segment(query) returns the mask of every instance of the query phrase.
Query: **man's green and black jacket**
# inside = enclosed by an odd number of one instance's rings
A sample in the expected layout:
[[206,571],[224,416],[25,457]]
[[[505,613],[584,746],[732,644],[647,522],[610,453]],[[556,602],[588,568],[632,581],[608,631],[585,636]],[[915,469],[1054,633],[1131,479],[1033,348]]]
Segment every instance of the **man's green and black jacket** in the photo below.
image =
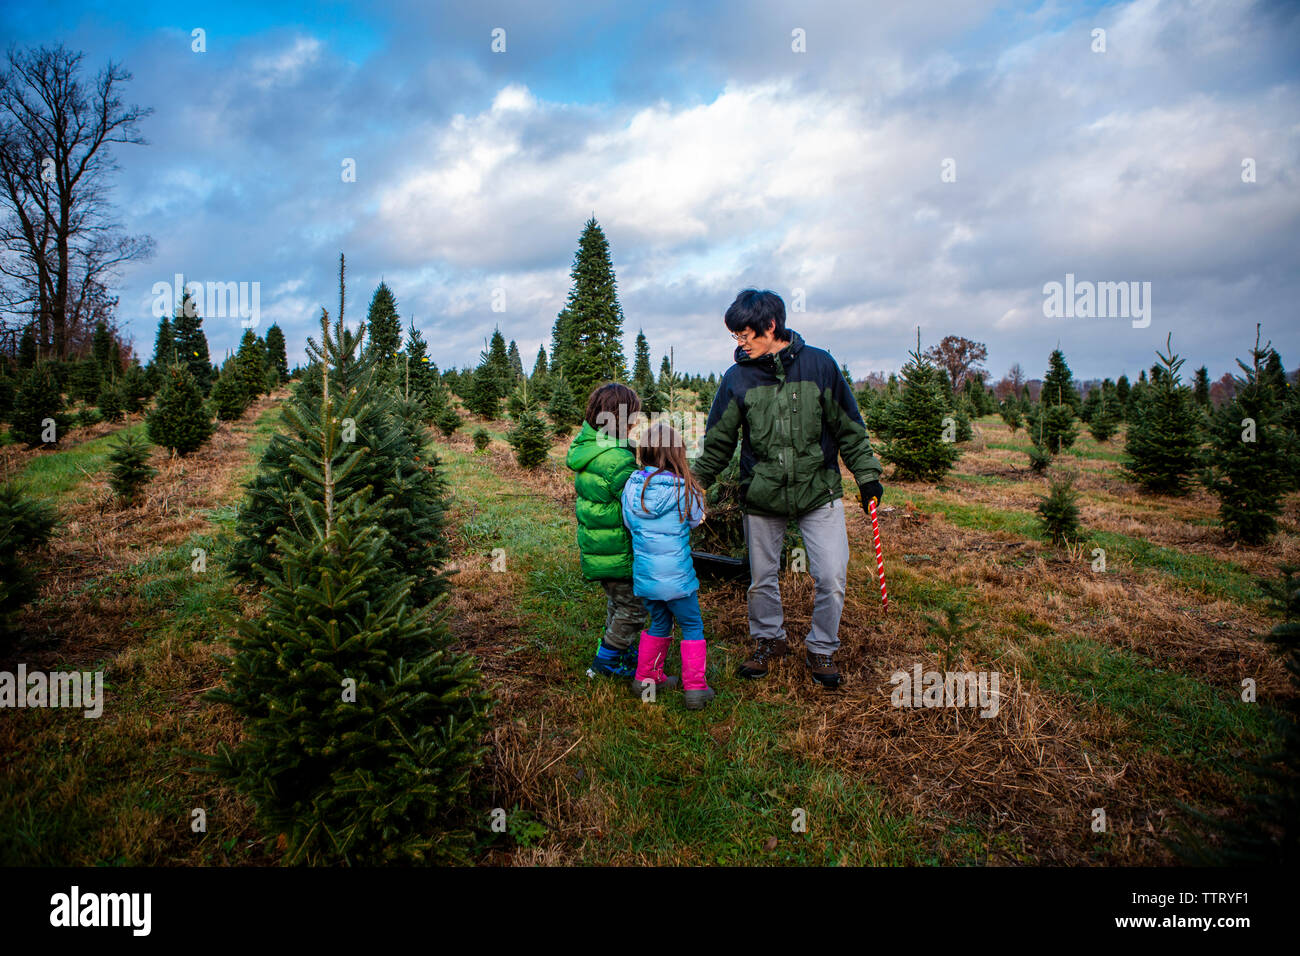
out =
[[724,374],[710,410],[701,454],[693,465],[693,473],[706,489],[731,460],[738,439],[741,443],[740,481],[745,512],[771,516],[797,516],[843,496],[843,485],[837,458],[841,455],[860,486],[879,479],[882,465],[874,455],[853,393],[836,362],[827,351],[806,345],[798,333],[787,329],[791,342],[779,351],[751,359],[738,346],[734,365]]

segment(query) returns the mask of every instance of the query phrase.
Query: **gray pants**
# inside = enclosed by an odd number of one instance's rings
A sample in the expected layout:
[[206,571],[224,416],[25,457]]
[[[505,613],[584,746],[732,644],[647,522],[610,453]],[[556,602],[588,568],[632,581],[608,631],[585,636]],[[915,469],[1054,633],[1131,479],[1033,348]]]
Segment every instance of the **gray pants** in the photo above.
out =
[[[812,653],[831,654],[839,648],[838,630],[845,597],[849,552],[842,497],[797,517],[807,553],[807,565],[816,585],[810,632],[805,639],[805,647]],[[758,640],[786,639],[778,576],[787,519],[746,514],[744,524],[752,581],[747,594],[751,636]]]
[[603,639],[607,646],[620,650],[625,650],[636,642],[645,624],[648,613],[644,601],[635,595],[632,579],[603,579],[601,583],[607,595],[607,613],[605,633]]

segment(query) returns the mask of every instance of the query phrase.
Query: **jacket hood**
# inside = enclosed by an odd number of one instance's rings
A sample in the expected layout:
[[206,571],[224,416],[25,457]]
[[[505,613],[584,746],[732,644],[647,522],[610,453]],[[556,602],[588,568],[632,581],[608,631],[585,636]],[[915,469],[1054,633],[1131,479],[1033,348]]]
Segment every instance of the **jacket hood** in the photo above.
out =
[[[625,490],[626,497],[639,517],[657,518],[678,509],[678,498],[684,483],[682,478],[666,472],[656,473],[638,470],[629,477]],[[644,507],[642,507],[642,493],[644,485]]]
[[790,336],[789,344],[774,355],[768,354],[754,358],[750,358],[741,346],[737,345],[734,352],[734,362],[739,365],[750,365],[762,367],[771,367],[778,357],[787,369],[803,347],[804,341],[799,333],[787,327],[786,331]]
[[582,428],[569,449],[566,460],[568,467],[574,470],[583,470],[598,456],[608,451],[622,447],[631,452],[633,448],[625,442],[621,446],[618,440],[584,422]]

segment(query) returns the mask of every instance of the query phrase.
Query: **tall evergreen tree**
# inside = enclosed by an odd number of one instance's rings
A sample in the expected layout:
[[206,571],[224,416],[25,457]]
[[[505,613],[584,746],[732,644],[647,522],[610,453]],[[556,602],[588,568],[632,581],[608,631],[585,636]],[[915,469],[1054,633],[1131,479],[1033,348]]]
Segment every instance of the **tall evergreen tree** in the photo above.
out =
[[[385,385],[372,351],[358,346],[366,330],[364,323],[354,334],[338,320],[330,383],[336,394],[361,396],[345,436],[349,440],[349,464],[337,473],[340,490],[347,495],[371,485],[376,500],[388,499],[381,521],[389,536],[382,564],[391,576],[413,575],[412,595],[417,604],[427,604],[448,587],[442,568],[451,552],[444,529],[448,490],[436,456],[424,442],[425,431],[401,420],[392,389]],[[298,492],[309,478],[299,468],[296,457],[320,423],[318,415],[325,380],[320,360],[312,363],[281,410],[285,430],[272,436],[236,520],[236,537],[229,566],[245,580],[257,580],[257,565],[276,571],[281,557],[274,536],[285,529],[303,527],[307,519]],[[309,353],[324,354],[323,347],[308,339]],[[340,316],[345,295],[340,262]],[[413,444],[412,436],[419,434],[421,444]]]
[[368,350],[374,353],[377,366],[391,373],[393,359],[399,349],[401,334],[400,320],[394,295],[385,282],[381,281],[371,298],[366,323],[370,334]]
[[1126,436],[1124,461],[1120,472],[1149,493],[1180,495],[1186,493],[1200,461],[1201,417],[1194,403],[1190,390],[1181,383],[1179,371],[1185,361],[1172,352],[1171,333],[1167,340],[1167,353],[1156,352],[1160,362],[1159,373],[1146,388],[1132,418]]
[[1115,397],[1118,404],[1118,411],[1121,417],[1124,417],[1128,404],[1131,390],[1129,381],[1126,375],[1121,374],[1117,380]]
[[210,397],[219,421],[237,421],[247,408],[250,402],[247,386],[239,374],[235,360],[231,359],[226,362],[213,387]]
[[516,341],[512,339],[509,343],[507,354],[508,360],[513,377],[512,386],[525,378],[525,374],[519,349]]
[[404,353],[404,394],[409,393],[409,397],[422,405],[427,421],[431,421],[439,409],[440,395],[437,366],[428,355],[426,342],[412,320],[408,328]]
[[571,272],[572,286],[565,308],[571,317],[572,355],[564,355],[564,368],[576,398],[584,402],[592,390],[607,381],[626,381],[627,373],[622,346],[623,313],[617,297],[616,281],[607,239],[593,217],[585,224]]
[[558,313],[552,332],[552,346],[549,370],[552,375],[558,374],[565,369],[567,363],[571,357],[575,346],[573,317],[567,306]]
[[1196,370],[1193,389],[1193,396],[1197,405],[1206,410],[1210,409],[1210,395],[1208,375],[1208,369],[1203,366]]
[[413,579],[392,565],[385,502],[364,486],[349,485],[345,477],[367,453],[348,440],[346,423],[368,418],[378,395],[364,382],[352,390],[355,340],[349,342],[340,320],[332,334],[324,317],[321,347],[308,343],[321,380],[319,395],[299,403],[292,453],[303,481],[292,493],[300,522],[280,528],[275,540],[279,567],[265,570],[267,611],[258,619],[233,618],[237,631],[224,686],[211,697],[244,717],[244,737],[235,749],[220,745],[210,767],[254,800],[263,826],[285,836],[287,862],[363,864],[464,862],[471,839],[466,817],[471,773],[484,752],[481,741],[488,705],[471,660],[453,649],[444,610],[413,600]]
[[253,331],[249,329],[243,333],[238,351],[234,359],[234,372],[245,393],[245,406],[253,402],[266,390],[266,379],[265,353]]
[[266,332],[265,343],[269,366],[277,372],[278,381],[282,383],[288,380],[289,372],[287,361],[286,342],[283,332],[278,325],[273,323]]
[[898,479],[937,482],[945,476],[960,455],[954,444],[943,440],[946,407],[940,372],[922,353],[918,334],[918,344],[902,370],[905,383],[900,398],[890,414],[889,436],[882,447],[880,459],[895,466],[894,477]]
[[105,322],[101,320],[96,323],[92,339],[92,357],[98,369],[100,379],[116,379],[117,370],[113,368],[112,354],[113,340]]
[[[172,323],[175,349],[180,362],[186,366],[202,396],[207,396],[214,379],[207,339],[202,327],[202,318],[199,312],[197,301],[185,289],[182,300]],[[167,381],[169,376],[163,375],[162,380]]]
[[207,442],[213,431],[213,425],[204,406],[203,396],[194,378],[184,363],[169,367],[164,385],[158,396],[157,405],[148,416],[146,425],[149,441],[182,456],[190,454]]
[[636,341],[632,386],[641,399],[643,411],[649,416],[665,410],[665,404],[658,388],[651,366],[648,342],[643,331],[639,331]]
[[1203,482],[1220,500],[1220,519],[1229,536],[1253,546],[1266,542],[1277,530],[1277,516],[1281,511],[1283,495],[1294,487],[1296,473],[1300,466],[1294,454],[1294,444],[1281,423],[1281,412],[1266,369],[1268,346],[1259,347],[1258,330],[1255,346],[1251,351],[1252,365],[1237,360],[1244,376],[1234,376],[1237,394],[1214,413],[1210,430],[1210,446]]
[[1053,350],[1049,359],[1049,368],[1044,379],[1039,399],[1049,404],[1067,404],[1076,418],[1080,410],[1081,400],[1068,365],[1060,348]]

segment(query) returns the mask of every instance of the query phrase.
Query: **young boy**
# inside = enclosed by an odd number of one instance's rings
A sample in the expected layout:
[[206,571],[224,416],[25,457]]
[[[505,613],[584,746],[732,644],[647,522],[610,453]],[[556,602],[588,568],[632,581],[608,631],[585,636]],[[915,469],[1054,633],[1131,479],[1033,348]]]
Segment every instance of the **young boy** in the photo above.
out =
[[621,497],[628,478],[636,468],[636,457],[627,440],[628,424],[638,417],[642,405],[635,391],[612,381],[596,388],[588,399],[584,424],[568,451],[566,463],[575,473],[577,536],[583,578],[600,581],[607,595],[606,628],[589,671],[612,677],[629,678],[635,673],[638,659],[637,641],[648,615],[643,601],[633,593],[633,557],[631,536],[623,520]]

